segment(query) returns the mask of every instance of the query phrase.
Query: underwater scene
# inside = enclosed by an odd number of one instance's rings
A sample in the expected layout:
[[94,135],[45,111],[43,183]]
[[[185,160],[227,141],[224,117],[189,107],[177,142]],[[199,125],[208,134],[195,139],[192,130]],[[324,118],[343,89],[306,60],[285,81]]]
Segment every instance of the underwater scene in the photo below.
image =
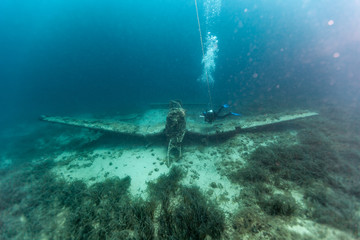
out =
[[292,240],[352,240],[360,238],[360,0],[179,0],[102,0],[62,0],[0,0],[0,6],[0,239],[33,240],[59,239],[190,240]]

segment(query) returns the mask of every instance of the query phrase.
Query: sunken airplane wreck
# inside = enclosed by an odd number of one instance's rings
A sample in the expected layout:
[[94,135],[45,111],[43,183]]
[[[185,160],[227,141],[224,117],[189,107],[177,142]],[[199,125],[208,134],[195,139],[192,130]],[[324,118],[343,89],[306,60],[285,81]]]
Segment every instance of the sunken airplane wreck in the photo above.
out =
[[227,118],[214,122],[213,124],[205,123],[203,118],[198,117],[200,112],[206,108],[205,104],[183,104],[179,101],[170,101],[170,104],[150,104],[150,109],[141,114],[135,114],[130,117],[123,117],[119,119],[89,119],[65,117],[40,116],[40,120],[55,123],[91,129],[99,131],[115,133],[120,135],[151,139],[152,138],[166,138],[168,143],[167,160],[167,164],[170,165],[170,154],[174,149],[178,153],[177,157],[181,157],[181,146],[185,137],[191,139],[201,141],[205,139],[224,138],[229,138],[235,135],[243,132],[260,130],[264,127],[294,120],[319,115],[315,112],[306,110],[299,110],[292,112],[287,112],[257,116]]

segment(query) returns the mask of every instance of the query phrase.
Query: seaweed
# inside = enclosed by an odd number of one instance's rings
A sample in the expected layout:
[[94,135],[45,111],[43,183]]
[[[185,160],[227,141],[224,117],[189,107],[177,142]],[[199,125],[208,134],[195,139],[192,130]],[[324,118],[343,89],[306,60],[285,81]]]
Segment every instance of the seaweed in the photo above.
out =
[[24,186],[25,182],[28,177],[22,174],[15,174],[14,176],[10,176],[5,179],[0,182],[0,211],[2,211],[16,204],[18,204],[25,198],[26,194],[26,192],[22,186]]
[[223,213],[216,205],[205,198],[198,187],[182,187],[179,196],[179,201],[177,205],[174,209],[170,209],[164,210],[160,217],[159,239],[204,239],[207,237],[211,237],[211,239],[219,239],[225,228],[225,217]]
[[[89,187],[83,197],[80,205],[71,205],[72,212],[67,223],[67,226],[72,237],[79,239],[102,239],[111,237],[113,232],[119,232],[130,229],[134,230],[139,223],[133,213],[132,208],[136,207],[142,210],[141,206],[134,206],[128,194],[128,190],[131,180],[129,176],[122,179],[116,178],[112,178],[100,183],[97,183]],[[75,197],[73,203],[79,202]]]
[[303,132],[300,137],[302,144],[286,146],[281,146],[274,144],[267,146],[260,146],[249,156],[247,164],[242,168],[229,174],[229,178],[234,182],[239,182],[247,184],[251,184],[257,182],[269,183],[283,189],[289,188],[285,181],[289,181],[300,186],[309,186],[314,182],[319,180],[330,184],[336,184],[330,174],[338,161],[336,154],[322,137],[309,137]]
[[273,176],[277,176],[285,180],[291,181],[299,185],[308,185],[315,180],[322,179],[327,181],[328,176],[326,160],[317,156],[319,155],[306,146],[298,146],[300,145],[282,147],[276,145],[272,145],[268,147],[260,147],[254,151],[249,160],[250,164],[249,167],[253,168],[254,164],[271,172]]
[[[20,171],[15,172],[6,176],[8,181],[2,181],[0,189],[0,202],[6,201],[6,205],[1,205],[1,211],[4,215],[1,214],[2,218],[6,216],[6,221],[3,220],[5,227],[0,229],[0,239],[6,239],[19,238],[36,239],[42,234],[50,234],[56,226],[56,216],[62,211],[58,199],[63,183],[61,180],[56,180],[55,176],[50,171],[53,165],[52,161],[46,161],[42,163],[30,165]],[[16,232],[11,230],[16,228]]]
[[249,239],[258,240],[267,239],[290,240],[290,239],[297,240],[304,239],[308,240],[314,238],[304,234],[299,234],[295,232],[290,230],[281,223],[278,218],[274,218],[272,215],[264,214],[262,210],[255,206],[245,207],[241,209],[236,213],[234,215],[232,219],[232,225],[233,231],[231,239]]
[[156,206],[157,205],[153,202],[148,202],[141,199],[136,200],[138,201],[133,202],[132,207],[132,213],[138,224],[136,225],[135,230],[137,233],[139,239],[152,239],[154,235],[155,231],[154,225],[153,223],[154,213]]
[[[350,231],[357,237],[359,233],[359,224],[360,220],[354,209],[358,209],[359,205],[356,199],[360,197],[358,171],[355,164],[359,158],[360,153],[337,142],[337,136],[326,129],[303,130],[298,133],[300,144],[292,145],[274,145],[258,147],[248,158],[248,162],[244,167],[229,174],[229,179],[236,183],[240,183],[245,187],[242,191],[240,197],[245,207],[257,205],[268,215],[284,217],[293,216],[304,212],[307,217],[317,222],[343,230]],[[293,197],[280,194],[273,195],[271,186],[286,190],[295,185],[304,191],[304,198],[308,209],[300,209]],[[325,135],[328,131],[330,136]]]
[[315,184],[309,188],[305,190],[304,198],[308,207],[307,215],[318,222],[332,226],[339,229],[353,232],[355,235],[359,234],[360,226],[359,227],[360,217],[356,213],[355,209],[359,208],[359,205],[354,197],[349,196],[348,194],[343,192],[339,190],[327,188],[320,184]]
[[296,214],[299,210],[299,208],[295,200],[292,196],[288,196],[283,194],[275,194],[269,198],[265,198],[259,201],[259,204],[261,207],[266,213],[270,215],[281,216],[292,216]]
[[3,226],[0,230],[0,239],[26,238],[31,239],[38,239],[45,236],[62,239],[120,239],[153,239],[154,235],[153,218],[155,204],[139,199],[131,199],[128,190],[131,181],[130,176],[122,179],[116,178],[108,179],[104,182],[95,184],[89,187],[82,181],[67,182],[58,178],[50,171],[53,164],[48,162],[32,166],[22,172],[7,176],[11,180],[9,185],[2,181],[0,188],[0,203],[8,203],[0,206],[4,214],[0,215],[0,221]]
[[269,185],[262,183],[255,183],[254,185],[253,183],[251,190],[252,188],[252,193],[259,199],[267,195],[272,195],[274,191],[274,188],[270,185]]
[[266,217],[262,215],[260,210],[253,206],[251,207],[246,207],[242,209],[237,213],[235,215],[233,218],[232,222],[232,226],[235,231],[240,234],[244,234],[249,233],[255,234],[261,231],[263,231],[270,228],[270,226]]
[[148,188],[151,198],[156,202],[160,202],[161,210],[158,219],[158,224],[159,223],[157,235],[159,239],[205,239],[208,235],[213,239],[219,239],[225,228],[225,217],[222,211],[213,203],[206,199],[198,187],[186,187],[179,184],[179,181],[184,177],[184,173],[179,167],[173,166],[168,174],[161,175],[156,182],[148,183],[149,188]]
[[268,182],[269,182],[269,172],[265,169],[257,165],[252,165],[251,167],[249,166],[242,168],[235,172],[230,173],[229,176],[231,180],[235,182],[248,183]]
[[87,188],[86,184],[83,181],[77,180],[75,181],[74,181],[70,184],[64,184],[62,190],[62,191],[58,198],[60,202],[60,204],[66,207],[71,207],[78,206],[81,204],[82,200],[85,196],[85,191],[86,193]]
[[156,182],[152,182],[148,183],[148,188],[149,194],[152,200],[156,201],[160,201],[163,205],[168,206],[169,204],[170,197],[173,196],[179,187],[179,182],[184,176],[185,175],[183,171],[180,167],[175,166],[170,169],[170,170],[168,174],[163,174],[158,178]]
[[184,239],[204,239],[207,235],[214,239],[219,239],[225,227],[225,219],[224,215],[218,207],[214,203],[207,201],[200,191],[199,187],[182,187],[181,194],[183,199],[183,204],[178,207],[174,212],[174,222],[178,230],[178,235]]

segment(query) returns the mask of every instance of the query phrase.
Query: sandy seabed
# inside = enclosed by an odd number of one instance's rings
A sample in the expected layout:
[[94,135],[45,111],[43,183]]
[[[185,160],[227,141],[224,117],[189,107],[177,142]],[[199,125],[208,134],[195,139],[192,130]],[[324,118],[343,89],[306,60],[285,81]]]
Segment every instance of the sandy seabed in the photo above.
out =
[[[274,166],[260,165],[265,168],[267,176],[263,182],[256,180],[258,172],[253,176],[249,167],[259,149],[275,151],[274,146],[287,149],[304,144],[299,136],[299,132],[309,134],[321,134],[322,128],[308,130],[326,118],[303,121],[277,128],[271,128],[264,131],[242,134],[226,140],[204,141],[200,143],[185,141],[183,145],[183,154],[181,158],[172,157],[170,167],[166,163],[166,143],[139,141],[135,139],[119,139],[115,136],[109,136],[97,132],[69,127],[47,125],[37,128],[22,139],[20,144],[15,142],[11,147],[24,147],[15,153],[3,154],[2,159],[0,218],[0,238],[5,239],[55,239],[64,236],[70,239],[82,239],[81,235],[63,232],[68,230],[66,219],[69,211],[68,206],[55,203],[48,205],[38,203],[26,194],[34,182],[45,183],[38,177],[24,177],[25,181],[21,181],[23,174],[29,176],[44,163],[50,161],[51,165],[44,165],[43,169],[53,176],[52,181],[60,181],[64,183],[81,182],[88,188],[109,179],[130,177],[131,181],[128,190],[129,197],[151,202],[154,192],[148,191],[149,183],[155,184],[160,177],[168,175],[171,167],[178,167],[184,173],[177,186],[198,188],[207,201],[213,203],[224,216],[224,225],[219,236],[208,233],[197,235],[202,239],[358,239],[359,217],[359,196],[352,190],[344,189],[340,186],[332,186],[324,179],[334,175],[330,171],[324,178],[313,175],[315,179],[309,179],[309,183],[298,183],[287,175],[280,174],[279,166],[282,160],[274,161]],[[131,229],[119,239],[165,239],[160,233],[161,224],[159,219],[162,211],[159,206],[164,204],[159,201],[151,214],[152,236],[142,237],[136,233],[136,229]],[[354,214],[350,220],[345,217],[348,212],[342,212],[332,203],[336,201],[336,190],[345,193],[352,205]],[[306,189],[314,189],[319,184],[326,190],[324,204],[320,198],[313,197]],[[318,214],[330,214],[340,221],[350,221],[347,225],[337,227],[336,222],[326,221]],[[279,196],[290,202],[289,204],[279,203],[274,200]],[[40,221],[36,229],[30,227],[29,221]],[[288,155],[287,161],[299,161],[296,155]],[[30,155],[29,163],[15,160]],[[325,139],[331,144],[337,144],[334,139]],[[172,196],[169,201],[177,202],[177,196]],[[315,211],[320,206],[328,209],[322,211]],[[93,223],[92,227],[96,230],[99,223]],[[19,168],[11,168],[12,164],[19,164]],[[106,239],[117,239],[106,234]],[[43,225],[49,217],[49,226]],[[359,159],[360,154],[356,152],[354,157]],[[42,215],[34,218],[34,214]],[[90,235],[95,239],[98,235]]]

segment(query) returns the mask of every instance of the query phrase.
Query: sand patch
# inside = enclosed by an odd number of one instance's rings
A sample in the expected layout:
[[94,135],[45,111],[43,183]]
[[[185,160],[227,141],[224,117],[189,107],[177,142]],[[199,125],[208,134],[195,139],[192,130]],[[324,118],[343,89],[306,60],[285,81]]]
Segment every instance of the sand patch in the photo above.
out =
[[337,240],[341,239],[352,240],[358,239],[353,236],[347,233],[315,222],[310,220],[306,220],[300,219],[298,221],[297,219],[297,224],[291,226],[287,226],[288,231],[289,230],[297,233],[304,237],[311,237],[315,239]]
[[129,176],[131,177],[130,193],[136,196],[146,197],[146,182],[151,181],[157,178],[162,174],[168,172],[168,167],[164,164],[163,157],[166,153],[164,148],[160,147],[155,147],[150,149],[137,148],[127,149],[100,149],[94,150],[90,156],[83,157],[78,153],[71,153],[67,152],[62,154],[59,158],[63,161],[72,160],[66,165],[57,167],[53,170],[62,177],[70,181],[77,180],[83,180],[90,185],[97,182],[101,182],[108,178],[116,176],[122,178]]

